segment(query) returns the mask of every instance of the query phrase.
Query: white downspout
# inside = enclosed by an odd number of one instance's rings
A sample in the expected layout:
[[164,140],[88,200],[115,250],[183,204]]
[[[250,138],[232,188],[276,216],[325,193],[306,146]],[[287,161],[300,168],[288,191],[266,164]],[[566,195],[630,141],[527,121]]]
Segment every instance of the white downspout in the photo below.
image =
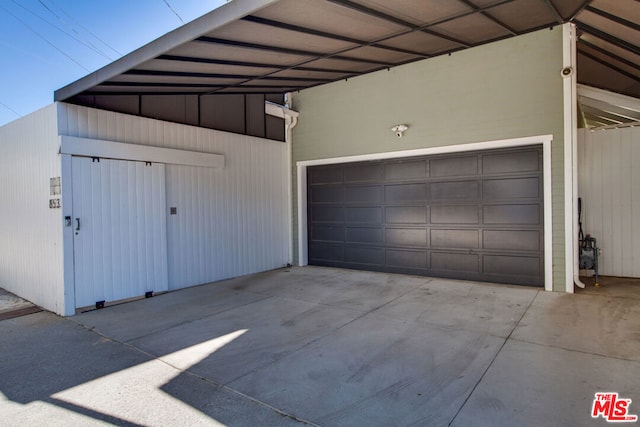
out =
[[578,236],[579,230],[577,218],[578,213],[577,204],[578,193],[577,134],[577,100],[576,45],[576,30],[574,24],[567,23],[563,25],[563,67],[564,119],[565,127],[564,132],[565,158],[564,162],[565,174],[565,235],[566,292],[574,293],[574,285],[584,289],[585,285],[579,278],[579,255]]
[[[285,142],[287,149],[287,160],[286,164],[287,170],[286,176],[288,200],[287,204],[288,212],[288,230],[287,235],[289,243],[288,256],[288,264],[293,265],[293,253],[294,249],[293,238],[293,215],[292,211],[293,207],[292,165],[292,129],[297,125],[299,113],[290,109],[286,106],[281,105],[267,101],[265,104],[265,113],[272,116],[284,119],[285,123]],[[286,97],[290,99],[290,94]]]

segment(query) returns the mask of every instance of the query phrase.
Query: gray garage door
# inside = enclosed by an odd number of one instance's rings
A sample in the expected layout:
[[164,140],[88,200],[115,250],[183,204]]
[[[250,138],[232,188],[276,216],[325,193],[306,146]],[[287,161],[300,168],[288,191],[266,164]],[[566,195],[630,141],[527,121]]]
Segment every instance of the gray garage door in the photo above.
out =
[[308,172],[308,190],[309,264],[318,265],[516,284],[543,286],[544,259],[542,147],[536,146],[516,149],[499,150],[309,167]]

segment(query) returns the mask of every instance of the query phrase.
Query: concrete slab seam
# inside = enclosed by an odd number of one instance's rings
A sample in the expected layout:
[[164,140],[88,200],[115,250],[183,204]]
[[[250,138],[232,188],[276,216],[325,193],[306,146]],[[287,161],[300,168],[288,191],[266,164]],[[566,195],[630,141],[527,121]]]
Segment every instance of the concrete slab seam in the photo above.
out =
[[512,338],[512,341],[534,345],[542,347],[557,349],[582,354],[601,357],[616,360],[640,364],[640,361],[632,359],[626,359],[621,357],[604,354],[595,352],[591,352],[583,350],[569,348],[556,345],[549,344],[545,344],[537,342],[525,340],[524,339]]
[[228,308],[205,315],[174,324],[167,328],[154,331],[134,337],[130,338],[125,341],[120,341],[112,338],[99,331],[95,326],[91,327],[77,320],[73,317],[68,318],[84,328],[98,333],[106,338],[111,338],[114,342],[127,343],[145,338],[163,331],[164,330],[168,330],[186,325],[203,320],[209,317],[215,316],[229,311],[250,305],[254,303],[263,301],[275,297],[271,296],[265,296],[263,298]]
[[536,291],[534,296],[529,303],[527,307],[524,311],[507,336],[505,337],[503,342],[480,377],[454,415],[451,420],[448,424],[449,426],[454,423],[455,420],[461,412],[475,391],[495,362],[498,356],[502,351],[516,329],[532,305],[535,300],[539,295],[540,291]]
[[321,427],[316,424],[293,415],[279,409],[257,399],[247,395],[224,384],[219,383],[206,377],[201,376],[188,370],[184,370],[162,359],[162,356],[156,356],[129,343],[120,341],[107,336],[92,328],[88,328],[84,325],[72,319],[64,319],[71,320],[77,325],[90,332],[95,334],[104,339],[121,345],[135,351],[161,363],[177,371],[199,379],[211,384],[220,389],[234,394],[238,396],[249,400],[257,405],[275,412],[280,415],[301,423],[315,427]]

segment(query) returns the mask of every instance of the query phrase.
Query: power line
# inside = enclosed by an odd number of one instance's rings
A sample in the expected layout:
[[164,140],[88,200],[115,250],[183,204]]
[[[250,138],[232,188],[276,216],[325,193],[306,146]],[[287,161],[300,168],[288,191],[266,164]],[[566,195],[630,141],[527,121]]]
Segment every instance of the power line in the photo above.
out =
[[[102,39],[75,19],[60,6],[52,0],[47,0],[52,4],[74,24],[78,26],[78,27],[86,32],[93,37],[98,41],[108,48],[114,52],[119,56],[123,56],[123,54],[108,43]],[[77,33],[73,27],[72,25],[72,30]]]
[[1,101],[0,100],[0,105],[1,105],[7,109],[8,110],[14,113],[16,116],[21,117],[21,114],[20,114],[10,107]]
[[77,65],[89,73],[89,69],[88,69],[78,62],[68,54],[59,48],[54,44],[46,38],[37,32],[21,19],[3,6],[0,4],[0,9],[4,10],[4,11],[17,20],[33,33],[70,60]]
[[177,16],[180,21],[184,24],[184,22],[182,18],[180,16],[173,8],[169,3],[168,0],[163,0],[167,7]]
[[[56,30],[61,32],[79,43],[92,50],[96,53],[104,57],[109,60],[113,60],[112,58],[91,43],[86,43],[82,40],[72,34],[70,34],[63,29],[59,27],[55,24],[50,22],[36,13],[30,10],[24,6],[20,4],[15,0],[12,0],[16,5],[24,10],[47,24]],[[43,4],[43,6],[53,13],[47,6]],[[57,16],[54,12],[54,16],[58,17]]]

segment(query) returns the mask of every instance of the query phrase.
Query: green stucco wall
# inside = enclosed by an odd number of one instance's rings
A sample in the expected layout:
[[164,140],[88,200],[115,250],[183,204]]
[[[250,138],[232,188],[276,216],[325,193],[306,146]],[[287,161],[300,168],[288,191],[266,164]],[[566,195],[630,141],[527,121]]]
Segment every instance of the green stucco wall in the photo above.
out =
[[[302,91],[293,95],[293,108],[301,113],[298,124],[293,131],[293,175],[295,195],[295,165],[298,161],[366,154],[552,134],[553,242],[553,289],[565,291],[564,250],[563,96],[562,63],[563,32],[560,26],[454,53],[450,56],[442,56]],[[411,127],[400,140],[389,129],[398,122],[407,124]],[[294,242],[297,242],[297,224],[294,223]],[[294,212],[297,212],[297,200],[294,199]]]

